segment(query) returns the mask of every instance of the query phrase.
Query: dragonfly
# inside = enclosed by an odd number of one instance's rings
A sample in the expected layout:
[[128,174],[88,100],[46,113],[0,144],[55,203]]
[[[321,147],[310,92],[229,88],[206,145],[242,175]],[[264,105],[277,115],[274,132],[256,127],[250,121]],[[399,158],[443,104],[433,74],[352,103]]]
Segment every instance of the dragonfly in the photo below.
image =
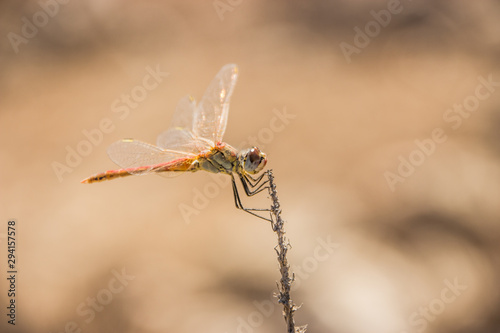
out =
[[268,188],[268,180],[263,180],[265,172],[259,176],[255,176],[263,170],[267,162],[266,154],[256,147],[238,151],[237,149],[222,141],[228,120],[229,104],[238,76],[238,67],[232,63],[222,67],[208,87],[199,103],[191,96],[186,96],[178,102],[170,127],[158,136],[156,145],[133,139],[124,139],[111,144],[107,151],[112,161],[123,169],[111,170],[93,175],[81,181],[83,183],[92,183],[115,179],[132,175],[159,174],[165,174],[170,175],[189,172],[204,171],[229,175],[232,180],[232,187],[236,207],[250,214],[271,222],[269,218],[259,215],[258,211],[271,211],[267,209],[246,208],[242,204],[235,179],[236,175],[241,181],[246,195],[250,197]]

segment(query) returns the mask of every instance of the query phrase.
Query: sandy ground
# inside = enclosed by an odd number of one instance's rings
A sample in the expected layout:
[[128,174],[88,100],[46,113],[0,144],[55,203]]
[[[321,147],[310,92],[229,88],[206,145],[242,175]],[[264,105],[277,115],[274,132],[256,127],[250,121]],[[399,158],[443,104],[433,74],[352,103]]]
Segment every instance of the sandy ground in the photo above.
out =
[[[275,174],[291,247],[288,257],[297,276],[292,298],[303,307],[296,313],[296,323],[309,325],[309,332],[399,333],[404,332],[497,332],[500,328],[499,262],[500,127],[500,7],[496,1],[400,1],[266,2],[262,1],[166,2],[99,1],[59,2],[27,2],[5,1],[0,4],[0,155],[2,160],[0,176],[0,272],[1,332],[285,332],[281,309],[273,295],[279,275],[275,254],[276,238],[268,224],[235,209],[228,177],[215,177],[203,172],[168,179],[153,175],[85,185],[80,180],[94,173],[116,168],[105,153],[109,144],[130,137],[154,143],[157,135],[167,128],[178,100],[189,93],[199,100],[213,77],[225,63],[238,63],[241,74],[232,99],[225,141],[235,146],[259,145],[267,154]],[[16,326],[7,324],[8,288],[6,232],[10,218],[16,220]],[[244,198],[247,206],[264,207],[270,202],[265,194],[256,198]],[[140,90],[151,71],[157,73],[154,88]],[[127,106],[120,98],[146,90],[134,103]]]

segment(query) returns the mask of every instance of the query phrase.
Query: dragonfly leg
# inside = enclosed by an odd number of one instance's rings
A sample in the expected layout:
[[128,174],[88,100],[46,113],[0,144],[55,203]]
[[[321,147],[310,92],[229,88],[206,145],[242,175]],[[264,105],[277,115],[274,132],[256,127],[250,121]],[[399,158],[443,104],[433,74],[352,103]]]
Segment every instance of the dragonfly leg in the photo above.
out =
[[[239,175],[241,181],[246,192],[247,196],[252,196],[259,193],[263,190],[268,188],[268,186],[264,186],[268,183],[268,180],[261,182],[262,178],[265,173],[258,178],[259,179],[254,179],[252,178],[248,175]],[[252,180],[256,181],[253,185],[250,180],[247,177],[251,178]]]
[[253,212],[256,211],[270,211],[270,209],[258,209],[246,208],[242,205],[241,201],[236,184],[235,180],[233,175],[231,173],[232,181],[233,193],[235,201],[235,204],[236,208],[240,209],[252,215],[260,218],[272,223],[272,219],[264,217]]
[[[265,172],[258,176],[260,177],[254,178],[249,174],[245,174],[245,177],[251,187],[255,187],[262,179],[267,173]],[[267,183],[269,181],[267,180],[263,183]],[[252,185],[252,181],[254,182]]]
[[269,188],[267,184],[269,182],[268,180],[262,181],[262,176],[257,179],[255,179],[248,175],[245,175],[241,176],[240,174],[240,179],[245,189],[245,191],[248,196],[252,196],[260,192],[265,189]]

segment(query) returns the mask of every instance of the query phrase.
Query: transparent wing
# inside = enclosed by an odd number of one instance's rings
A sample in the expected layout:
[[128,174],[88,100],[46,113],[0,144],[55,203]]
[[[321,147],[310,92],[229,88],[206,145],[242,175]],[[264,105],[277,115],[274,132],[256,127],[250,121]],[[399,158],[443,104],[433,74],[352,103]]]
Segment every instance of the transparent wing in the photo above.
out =
[[130,173],[139,173],[143,174],[153,171],[158,164],[166,163],[181,158],[191,158],[195,155],[184,152],[182,152],[171,150],[166,150],[150,144],[136,140],[130,139],[125,139],[113,143],[107,150],[109,156],[113,162],[123,168],[139,168],[139,170],[131,170]]
[[186,96],[180,100],[176,108],[170,128],[159,135],[157,139],[157,145],[162,148],[178,151],[196,154],[206,149],[210,149],[214,144],[202,138],[197,137],[193,132],[193,119],[196,108],[194,97]]
[[193,130],[193,120],[196,108],[196,101],[192,96],[188,95],[180,99],[176,107],[176,109],[171,122],[170,128],[178,128],[185,129],[191,131]]
[[198,154],[201,151],[212,148],[216,142],[221,142],[226,127],[229,107],[229,101],[237,79],[238,70],[236,65],[229,64],[223,67],[209,85],[200,103],[197,106],[193,97],[187,96],[181,99],[177,105],[171,124],[170,128],[159,135],[157,139],[157,145],[162,148],[181,152]]
[[195,136],[203,138],[216,143],[221,142],[226,127],[229,108],[230,98],[237,80],[238,72],[237,66],[233,64],[228,64],[222,68],[211,82],[199,104],[198,104],[194,113],[193,124],[193,132]]
[[165,148],[169,150],[173,150],[182,152],[187,153],[198,154],[203,151],[211,149],[214,145],[213,143],[205,139],[194,136],[193,132],[185,129],[177,128],[172,128],[165,131],[158,136],[157,142],[160,147]]

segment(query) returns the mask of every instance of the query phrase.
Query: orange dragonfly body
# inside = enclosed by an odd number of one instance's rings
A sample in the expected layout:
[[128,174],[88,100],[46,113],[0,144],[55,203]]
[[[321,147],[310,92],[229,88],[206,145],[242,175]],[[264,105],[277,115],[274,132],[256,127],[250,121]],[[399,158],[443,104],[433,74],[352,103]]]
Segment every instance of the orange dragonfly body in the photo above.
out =
[[266,155],[256,147],[240,151],[221,141],[226,127],[229,108],[229,103],[238,75],[238,67],[231,64],[223,67],[209,85],[201,101],[197,105],[191,95],[179,100],[170,128],[159,135],[156,146],[151,144],[131,139],[126,139],[113,143],[108,149],[108,156],[123,169],[112,170],[97,174],[84,179],[81,183],[91,183],[114,179],[131,175],[142,175],[152,173],[164,173],[193,172],[202,170],[214,173],[222,173],[231,176],[236,207],[256,216],[269,221],[270,219],[258,215],[253,211],[268,211],[268,209],[250,209],[242,206],[235,181],[234,174],[239,177],[248,196],[254,195],[265,189],[267,181],[262,181],[265,172],[255,179],[251,176],[262,171],[267,162]]

